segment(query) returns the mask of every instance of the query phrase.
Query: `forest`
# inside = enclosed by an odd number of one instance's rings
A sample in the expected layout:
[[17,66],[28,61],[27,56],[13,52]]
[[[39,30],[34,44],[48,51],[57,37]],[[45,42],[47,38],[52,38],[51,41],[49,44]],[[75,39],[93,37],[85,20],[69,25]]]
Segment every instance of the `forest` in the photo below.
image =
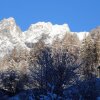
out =
[[[88,36],[84,36],[84,40],[80,41],[76,34],[70,34],[68,31],[62,40],[58,40],[60,39],[58,38],[54,40],[52,45],[46,45],[44,35],[41,38],[37,43],[33,44],[25,44],[31,48],[29,52],[25,50],[19,50],[15,48],[13,50],[10,55],[6,55],[0,63],[0,100],[100,100],[100,42],[100,29],[99,27],[89,32]],[[7,67],[4,66],[7,65]]]

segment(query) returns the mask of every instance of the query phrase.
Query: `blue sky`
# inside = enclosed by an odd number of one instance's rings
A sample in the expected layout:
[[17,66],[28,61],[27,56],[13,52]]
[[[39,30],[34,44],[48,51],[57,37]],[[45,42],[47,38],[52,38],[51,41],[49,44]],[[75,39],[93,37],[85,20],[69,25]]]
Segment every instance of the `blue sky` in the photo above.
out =
[[70,27],[71,31],[88,31],[95,27],[100,25],[100,0],[0,0],[0,20],[4,18],[13,17],[14,17],[17,23],[21,28],[23,30],[27,30],[27,28],[31,25],[29,24],[35,23],[39,21],[52,22],[54,24],[60,24],[67,23]]

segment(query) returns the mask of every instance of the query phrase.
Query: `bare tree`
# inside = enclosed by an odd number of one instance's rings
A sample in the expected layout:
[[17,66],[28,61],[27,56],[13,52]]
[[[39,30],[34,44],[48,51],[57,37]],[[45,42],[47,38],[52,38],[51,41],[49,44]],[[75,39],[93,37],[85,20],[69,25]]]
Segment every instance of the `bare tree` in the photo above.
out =
[[75,55],[65,52],[61,50],[60,52],[57,52],[53,54],[52,53],[51,49],[47,47],[44,48],[44,49],[40,51],[38,57],[37,55],[38,60],[36,62],[36,67],[34,64],[33,71],[31,68],[32,74],[32,75],[36,83],[39,87],[40,88],[47,90],[49,89],[49,85],[55,86],[54,87],[55,94],[56,93],[62,95],[62,93],[63,89],[69,85],[71,84],[69,83],[74,83],[75,81],[75,79],[76,75],[74,71],[75,71],[75,70],[78,66],[77,61],[77,57],[76,59]]

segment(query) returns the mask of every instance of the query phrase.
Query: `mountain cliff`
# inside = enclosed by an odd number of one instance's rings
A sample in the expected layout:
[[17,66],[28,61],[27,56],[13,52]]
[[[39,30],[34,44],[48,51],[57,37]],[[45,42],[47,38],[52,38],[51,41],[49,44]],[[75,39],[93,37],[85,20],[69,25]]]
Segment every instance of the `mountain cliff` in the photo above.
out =
[[53,25],[52,23],[48,22],[39,22],[35,24],[32,24],[27,31],[22,32],[20,28],[17,25],[14,19],[15,18],[9,17],[11,18],[1,20],[0,23],[0,58],[2,58],[6,55],[12,52],[12,51],[15,47],[19,49],[19,48],[23,50],[26,49],[26,50],[30,50],[30,49],[34,43],[36,43],[42,38],[44,39],[45,43],[45,44],[50,45],[54,42],[53,41],[57,39],[58,38],[59,40],[63,40],[64,36],[65,38],[66,33],[74,34],[73,33],[77,34],[77,35],[81,41],[86,33],[87,36],[88,32],[71,32],[71,31],[68,25],[67,24],[59,25]]

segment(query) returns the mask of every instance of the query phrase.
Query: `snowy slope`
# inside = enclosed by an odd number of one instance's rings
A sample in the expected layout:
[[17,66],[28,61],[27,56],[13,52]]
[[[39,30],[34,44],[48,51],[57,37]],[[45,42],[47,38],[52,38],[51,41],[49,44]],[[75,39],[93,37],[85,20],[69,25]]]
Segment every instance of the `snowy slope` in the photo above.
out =
[[[26,45],[26,43],[35,43],[39,41],[42,37],[45,38],[45,43],[48,44],[52,44],[53,40],[56,40],[58,38],[62,40],[67,32],[70,32],[72,35],[74,32],[71,32],[69,26],[67,24],[59,25],[53,25],[52,23],[48,22],[39,22],[35,24],[32,24],[27,31],[23,32],[21,30],[16,24],[15,20],[13,19],[15,18],[9,17],[11,18],[1,20],[0,23],[0,58],[1,58],[5,55],[10,53],[13,49],[15,47],[24,49],[28,49],[29,51],[29,49]],[[78,36],[82,41],[84,34],[86,34],[89,32],[85,33],[87,32],[81,32],[79,33],[75,32]]]

